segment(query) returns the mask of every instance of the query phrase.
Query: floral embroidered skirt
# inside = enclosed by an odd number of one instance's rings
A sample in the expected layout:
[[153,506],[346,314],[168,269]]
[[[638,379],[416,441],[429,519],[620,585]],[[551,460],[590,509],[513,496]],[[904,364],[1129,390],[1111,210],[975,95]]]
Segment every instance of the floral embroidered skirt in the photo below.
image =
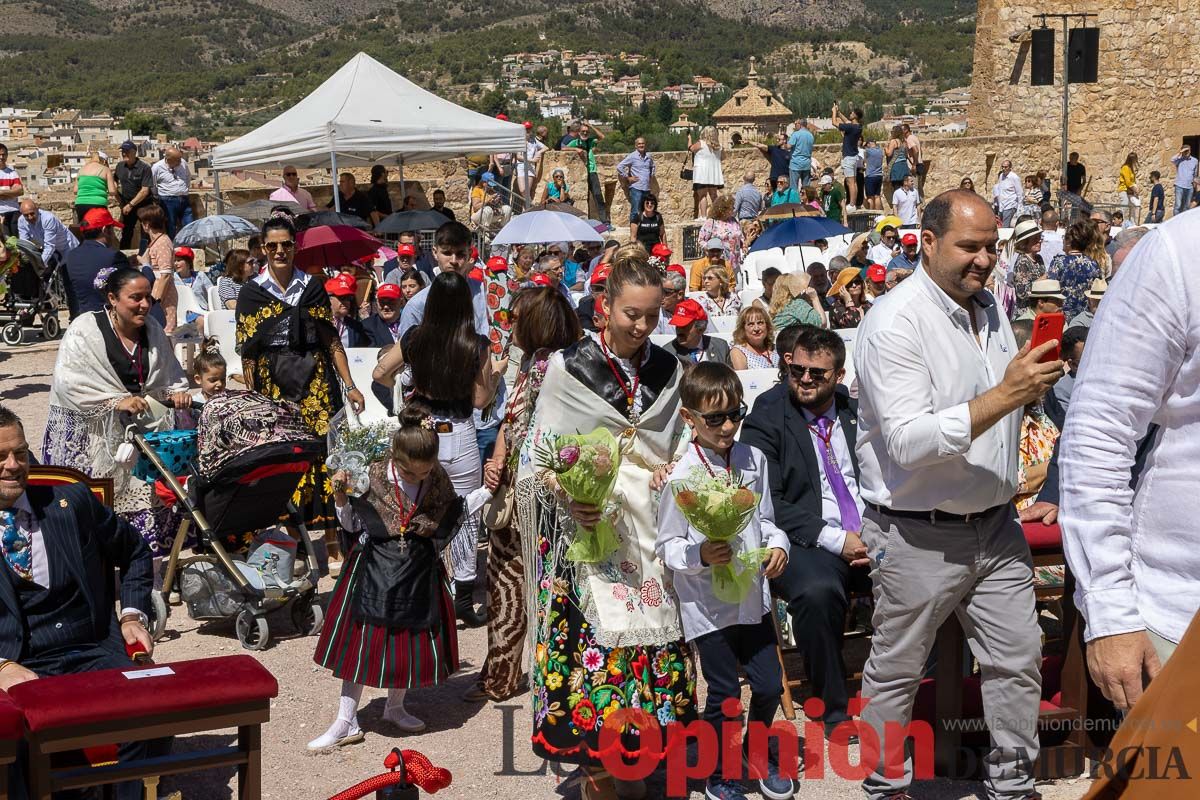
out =
[[[540,536],[536,589],[539,612],[532,673],[534,725],[532,740],[535,753],[552,761],[597,765],[601,762],[601,736],[606,720],[618,709],[641,709],[665,725],[673,721],[688,722],[696,717],[696,668],[688,645],[683,640],[660,646],[644,645],[607,648],[599,644],[579,605],[579,594],[569,565],[562,566],[559,578],[548,575],[548,542]],[[622,736],[618,742],[627,757],[639,750],[640,744],[636,730]]]

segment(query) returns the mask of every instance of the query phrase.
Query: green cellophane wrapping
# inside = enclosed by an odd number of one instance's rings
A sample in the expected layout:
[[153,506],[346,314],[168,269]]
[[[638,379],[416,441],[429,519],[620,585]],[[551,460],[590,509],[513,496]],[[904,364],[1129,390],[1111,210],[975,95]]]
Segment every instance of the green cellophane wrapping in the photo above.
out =
[[[672,481],[670,485],[675,502],[688,523],[711,541],[729,542],[736,552],[736,540],[748,524],[759,503],[760,496],[742,484],[739,473],[730,473],[725,476],[712,476],[697,467],[686,479]],[[743,553],[738,553],[730,563],[711,567],[714,596],[723,602],[740,604],[754,583],[762,561],[767,552],[767,548],[757,548]]]
[[555,473],[560,487],[570,498],[579,503],[595,506],[604,511],[604,516],[594,528],[577,527],[574,539],[566,553],[567,559],[579,563],[596,563],[604,560],[617,551],[620,543],[606,506],[615,485],[621,461],[619,441],[608,429],[600,428],[586,434],[548,435],[535,451],[535,458],[539,467],[549,469]]

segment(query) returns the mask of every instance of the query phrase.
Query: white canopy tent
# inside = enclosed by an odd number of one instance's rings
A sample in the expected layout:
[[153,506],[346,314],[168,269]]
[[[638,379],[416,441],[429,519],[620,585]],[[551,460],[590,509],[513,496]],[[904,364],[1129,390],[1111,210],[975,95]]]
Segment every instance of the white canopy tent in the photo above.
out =
[[472,153],[524,152],[525,134],[523,126],[471,111],[426,91],[361,51],[304,99],[274,119],[234,141],[219,145],[212,152],[212,164],[219,199],[219,171],[257,166],[289,164],[307,168],[331,164],[336,179],[339,159],[353,164],[398,163],[403,187],[403,165],[445,159]]

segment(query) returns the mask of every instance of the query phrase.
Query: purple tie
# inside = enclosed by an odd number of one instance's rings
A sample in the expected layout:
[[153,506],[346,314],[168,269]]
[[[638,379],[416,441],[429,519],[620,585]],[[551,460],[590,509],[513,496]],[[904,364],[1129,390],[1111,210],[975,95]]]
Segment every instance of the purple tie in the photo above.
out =
[[856,503],[842,474],[830,443],[833,422],[829,418],[822,416],[817,419],[818,446],[822,463],[826,477],[839,507],[841,526],[844,530],[857,532],[861,531],[861,517]]

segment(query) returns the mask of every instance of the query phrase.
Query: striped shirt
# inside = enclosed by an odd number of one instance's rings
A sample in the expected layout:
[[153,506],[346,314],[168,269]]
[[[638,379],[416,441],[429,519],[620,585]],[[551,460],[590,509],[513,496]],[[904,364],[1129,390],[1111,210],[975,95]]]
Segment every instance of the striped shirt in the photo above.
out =
[[[10,166],[0,168],[0,191],[16,188],[22,188],[22,182],[20,177],[16,170]],[[19,211],[19,196],[0,198],[0,214],[4,214]]]

